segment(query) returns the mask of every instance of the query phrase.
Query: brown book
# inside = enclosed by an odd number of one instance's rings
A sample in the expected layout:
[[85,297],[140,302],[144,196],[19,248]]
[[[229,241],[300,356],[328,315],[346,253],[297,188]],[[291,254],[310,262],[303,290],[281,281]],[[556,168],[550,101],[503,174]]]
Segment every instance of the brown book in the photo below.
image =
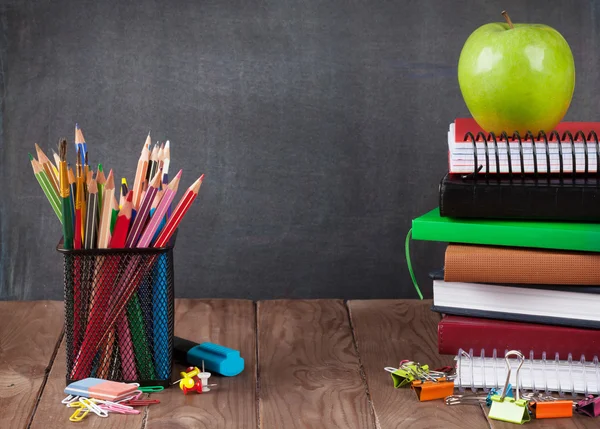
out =
[[445,252],[444,282],[462,282],[508,284],[576,285],[600,285],[600,253],[596,253],[526,248],[453,244],[449,244]]

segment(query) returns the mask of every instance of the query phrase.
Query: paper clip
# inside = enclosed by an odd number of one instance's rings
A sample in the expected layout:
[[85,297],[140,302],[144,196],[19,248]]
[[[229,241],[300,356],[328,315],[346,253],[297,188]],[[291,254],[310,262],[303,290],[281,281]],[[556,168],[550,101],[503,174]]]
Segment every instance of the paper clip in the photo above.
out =
[[591,417],[595,417],[600,416],[600,396],[596,397],[592,395],[588,395],[587,397],[577,402],[575,409],[577,413],[583,414]]
[[133,408],[133,407],[125,405],[118,403],[107,401],[100,401],[99,407],[111,413],[128,414],[138,414],[141,412]]
[[60,402],[63,404],[69,404],[69,403],[78,401],[79,397],[80,396],[77,396],[69,395]]
[[540,398],[529,401],[529,408],[536,419],[572,417],[573,413],[574,402],[570,400],[559,400],[555,398],[547,396],[544,396]]
[[69,420],[73,422],[77,422],[81,421],[86,417],[90,410],[88,408],[80,407],[70,416]]
[[84,406],[94,413],[100,417],[108,417],[108,413],[107,410],[102,409],[96,404],[95,400],[93,400],[89,398],[81,398],[80,401]]
[[159,392],[164,390],[164,387],[162,386],[146,386],[144,387],[139,387],[138,390],[144,393],[148,393]]
[[143,406],[160,403],[160,400],[156,399],[135,400],[133,398],[132,400],[121,403],[122,405],[135,406]]
[[[519,377],[519,373],[524,361],[524,356],[518,351],[513,350],[507,352],[505,356],[505,360],[507,368],[507,376],[501,396],[497,394],[491,396],[491,405],[488,417],[491,419],[520,424],[530,421],[530,414],[527,406],[528,401],[520,398]],[[511,372],[511,366],[508,357],[512,355],[518,356],[519,364],[516,373],[516,384],[515,388],[516,394],[515,398],[511,398],[507,396]]]
[[416,380],[411,383],[411,387],[415,392],[420,401],[426,401],[438,399],[442,399],[452,394],[454,390],[454,382],[446,380],[445,378],[439,378],[439,379],[423,381],[424,380]]

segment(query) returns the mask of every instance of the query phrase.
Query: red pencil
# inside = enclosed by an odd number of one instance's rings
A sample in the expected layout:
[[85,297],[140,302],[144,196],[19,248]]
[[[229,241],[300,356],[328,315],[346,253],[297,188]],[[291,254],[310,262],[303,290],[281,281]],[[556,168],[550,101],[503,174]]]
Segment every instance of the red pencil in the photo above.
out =
[[114,229],[109,246],[109,248],[124,248],[129,228],[132,212],[133,190],[128,192],[128,193],[124,203],[119,212]]
[[179,225],[183,217],[197,196],[204,177],[204,173],[201,177],[188,188],[162,230],[157,239],[153,247],[164,247],[170,239],[172,235]]

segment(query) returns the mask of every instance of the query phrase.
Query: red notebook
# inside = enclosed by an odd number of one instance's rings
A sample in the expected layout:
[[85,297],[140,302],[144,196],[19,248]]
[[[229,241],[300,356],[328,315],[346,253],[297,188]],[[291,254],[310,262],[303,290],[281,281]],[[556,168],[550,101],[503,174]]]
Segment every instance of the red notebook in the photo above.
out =
[[[509,141],[508,147],[504,138],[500,135],[496,135],[497,147],[497,152],[491,135],[486,132],[471,118],[458,118],[450,126],[448,134],[449,160],[449,169],[451,173],[472,173],[475,164],[473,144],[468,135],[469,131],[477,140],[477,164],[482,166],[482,174],[489,167],[489,173],[507,173],[512,172],[518,174],[522,171],[527,174],[534,173],[536,164],[538,174],[553,173],[559,173],[562,167],[563,174],[573,172],[573,163],[577,173],[584,173],[587,161],[588,173],[597,173],[600,162],[600,150],[596,137],[600,138],[600,122],[561,122],[555,127],[559,140],[554,133],[547,133],[548,141],[548,151],[544,139],[535,131],[531,130],[537,144],[532,145],[531,137],[521,136],[521,145],[513,131],[506,130]],[[484,135],[488,143],[487,148],[481,136],[477,137],[480,132]],[[568,133],[574,137],[572,143]]]
[[445,315],[438,325],[438,350],[440,354],[456,355],[459,349],[468,350],[472,348],[474,355],[480,355],[481,348],[485,350],[485,355],[489,356],[495,348],[499,355],[503,355],[505,350],[520,350],[528,359],[530,351],[534,351],[534,359],[540,359],[545,351],[547,359],[553,359],[558,352],[560,359],[567,359],[570,352],[574,360],[579,360],[582,354],[588,360],[592,360],[594,356],[600,357],[600,330],[568,327],[468,317]]

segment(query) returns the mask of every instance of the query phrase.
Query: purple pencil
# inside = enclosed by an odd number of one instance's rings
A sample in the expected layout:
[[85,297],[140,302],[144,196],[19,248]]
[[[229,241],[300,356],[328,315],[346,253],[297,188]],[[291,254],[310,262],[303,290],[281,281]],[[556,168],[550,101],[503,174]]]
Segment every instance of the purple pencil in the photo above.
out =
[[180,179],[183,171],[181,169],[165,189],[164,194],[150,221],[148,223],[137,245],[138,248],[144,248],[148,247],[166,213],[172,202],[177,192]]
[[130,248],[135,247],[150,211],[151,206],[160,185],[162,174],[162,169],[159,169],[150,183],[136,216],[127,238],[125,247]]

